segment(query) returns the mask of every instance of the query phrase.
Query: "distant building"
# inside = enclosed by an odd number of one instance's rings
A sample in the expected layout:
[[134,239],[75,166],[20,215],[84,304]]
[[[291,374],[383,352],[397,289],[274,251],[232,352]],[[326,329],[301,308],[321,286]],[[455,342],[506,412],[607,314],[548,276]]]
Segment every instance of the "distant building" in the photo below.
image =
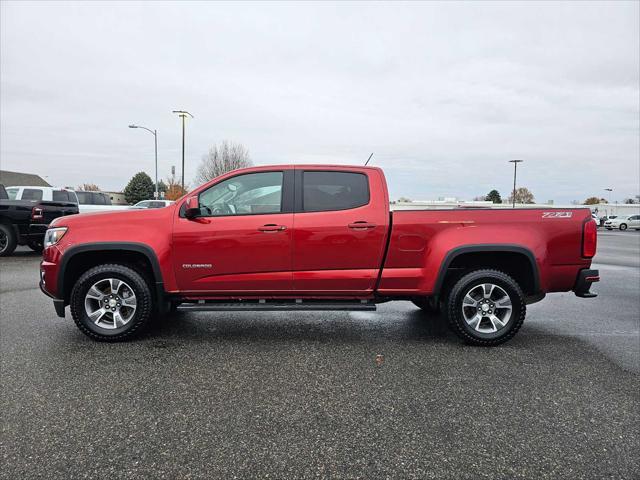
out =
[[128,205],[128,202],[126,201],[124,193],[120,192],[114,192],[106,191],[102,193],[107,193],[110,197],[111,201],[113,205]]
[[34,174],[0,170],[0,184],[7,186],[33,186],[50,187],[51,185],[38,175]]

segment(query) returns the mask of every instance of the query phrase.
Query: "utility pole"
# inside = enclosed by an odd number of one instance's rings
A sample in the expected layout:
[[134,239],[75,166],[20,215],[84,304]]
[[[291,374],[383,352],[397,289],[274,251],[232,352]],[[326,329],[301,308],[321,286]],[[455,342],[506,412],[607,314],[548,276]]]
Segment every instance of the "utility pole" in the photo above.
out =
[[158,174],[157,151],[157,133],[156,129],[152,130],[146,127],[132,124],[128,128],[140,128],[145,130],[149,132],[154,135],[155,157],[155,187],[154,198],[159,198],[158,181]]
[[184,194],[184,182],[185,160],[185,119],[188,114],[192,118],[194,118],[193,115],[186,111],[182,110],[174,110],[173,113],[177,113],[180,118],[181,116],[182,122],[182,163],[181,182],[181,186]]
[[514,171],[513,188],[513,192],[512,196],[513,202],[513,207],[511,208],[515,208],[516,198],[516,188],[517,168],[517,163],[521,163],[525,160],[515,159],[513,160],[509,160],[509,163],[513,163],[514,165]]

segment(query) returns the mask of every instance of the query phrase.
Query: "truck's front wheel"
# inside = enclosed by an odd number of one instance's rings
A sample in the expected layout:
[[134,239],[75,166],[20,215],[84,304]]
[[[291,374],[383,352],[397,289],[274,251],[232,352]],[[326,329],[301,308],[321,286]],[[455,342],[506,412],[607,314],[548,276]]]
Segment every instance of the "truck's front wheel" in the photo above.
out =
[[520,328],[525,318],[526,310],[523,293],[519,285],[514,279],[502,272],[494,270],[477,270],[465,275],[456,282],[448,295],[446,313],[449,324],[455,333],[470,344],[485,346],[491,346],[500,344],[512,338]]
[[126,266],[117,264],[104,264],[90,269],[81,276],[73,287],[70,302],[70,308],[73,319],[80,330],[88,336],[96,340],[105,341],[120,341],[131,337],[142,329],[149,321],[152,310],[152,294],[146,281],[138,272]]

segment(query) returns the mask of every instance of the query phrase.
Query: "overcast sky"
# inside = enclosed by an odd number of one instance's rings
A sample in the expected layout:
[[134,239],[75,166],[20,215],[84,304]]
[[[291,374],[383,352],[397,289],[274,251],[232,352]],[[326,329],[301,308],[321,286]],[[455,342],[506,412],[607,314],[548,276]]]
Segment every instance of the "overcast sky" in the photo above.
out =
[[639,2],[501,3],[312,4],[224,3],[35,3],[1,2],[0,168],[42,174],[53,185],[96,183],[103,189],[121,190],[132,175],[143,169],[153,177],[153,137],[145,131],[126,128],[131,122],[158,129],[160,177],[167,177],[173,164],[180,170],[180,125],[173,109],[186,109],[196,117],[187,124],[186,179],[192,183],[198,163],[209,146],[226,138],[246,145],[255,164],[292,163],[362,164],[373,151],[372,164],[385,168],[392,198],[434,199],[443,195],[469,199],[496,187],[506,198],[512,186],[511,158],[523,158],[518,184],[529,187],[538,201],[566,202],[604,193],[606,187],[614,188],[614,200],[640,193]]

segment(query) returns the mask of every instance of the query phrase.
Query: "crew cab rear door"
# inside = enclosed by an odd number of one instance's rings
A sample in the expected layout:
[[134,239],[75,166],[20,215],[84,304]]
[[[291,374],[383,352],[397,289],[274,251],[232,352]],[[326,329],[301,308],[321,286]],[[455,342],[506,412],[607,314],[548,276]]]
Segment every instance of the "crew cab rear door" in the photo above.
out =
[[359,295],[373,291],[381,264],[389,225],[388,199],[383,177],[378,169],[337,167],[298,167],[295,176],[295,203],[293,249],[293,274],[295,291],[307,294],[342,295],[355,294]]
[[173,262],[178,287],[183,293],[245,295],[250,294],[261,295],[288,293],[293,289],[291,268],[292,260],[291,256],[293,217],[293,169],[263,170],[229,175],[197,193],[200,215],[192,219],[185,218],[183,204],[174,222],[173,239]]

